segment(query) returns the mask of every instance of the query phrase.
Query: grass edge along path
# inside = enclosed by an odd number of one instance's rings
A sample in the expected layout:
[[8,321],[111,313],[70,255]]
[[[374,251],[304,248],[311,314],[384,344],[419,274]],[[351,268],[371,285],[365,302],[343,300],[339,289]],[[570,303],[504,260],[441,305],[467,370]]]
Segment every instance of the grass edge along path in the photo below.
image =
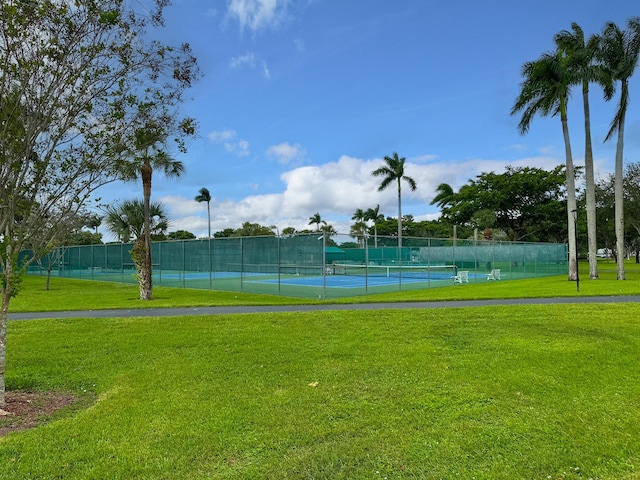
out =
[[[581,297],[594,296],[640,295],[640,265],[630,262],[626,264],[628,280],[618,281],[615,277],[615,268],[607,262],[601,265],[599,280],[588,280],[588,272],[583,272],[579,293],[576,288],[576,283],[567,281],[566,275],[521,280],[477,283],[421,290],[411,290],[322,301],[298,298],[235,292],[159,287],[154,287],[154,300],[140,302],[138,289],[136,285],[60,278],[51,278],[51,290],[45,290],[45,278],[36,276],[25,276],[20,294],[11,301],[10,312],[61,311],[111,309],[138,309],[145,308],[250,305],[280,305],[382,303],[429,301],[497,299],[528,298],[573,297],[578,301]],[[583,263],[582,269],[589,266]]]
[[71,479],[128,478],[146,479],[347,478],[501,478],[637,479],[640,460],[640,372],[636,366],[640,349],[639,304],[570,305],[559,308],[547,305],[425,310],[354,311],[217,316],[42,320],[9,324],[8,388],[95,392],[99,400],[90,408],[35,429],[0,439],[0,478],[60,478]]

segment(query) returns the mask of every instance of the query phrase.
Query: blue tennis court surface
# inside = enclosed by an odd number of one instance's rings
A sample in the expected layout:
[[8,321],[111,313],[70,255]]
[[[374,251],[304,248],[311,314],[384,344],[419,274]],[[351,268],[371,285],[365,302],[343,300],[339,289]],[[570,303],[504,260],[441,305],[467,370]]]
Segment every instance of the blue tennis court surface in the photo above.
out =
[[[444,282],[452,284],[454,279],[441,277],[432,279],[408,277],[404,278],[379,276],[364,277],[337,275],[328,275],[324,277],[319,276],[283,277],[280,279],[262,279],[251,280],[252,283],[258,283],[277,284],[297,286],[321,287],[325,286],[333,288],[356,288],[396,285],[401,281],[403,284],[432,283],[436,282],[441,285]],[[470,274],[470,278],[475,277]]]

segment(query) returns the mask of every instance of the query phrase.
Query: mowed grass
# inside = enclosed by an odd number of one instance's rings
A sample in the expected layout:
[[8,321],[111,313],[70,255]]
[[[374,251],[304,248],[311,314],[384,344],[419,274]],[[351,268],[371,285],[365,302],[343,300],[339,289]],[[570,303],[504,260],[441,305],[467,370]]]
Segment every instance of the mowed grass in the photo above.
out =
[[161,287],[154,287],[154,299],[150,301],[139,301],[139,289],[136,285],[61,278],[52,278],[50,291],[45,290],[46,278],[36,276],[24,276],[21,294],[11,301],[10,312],[115,309],[137,309],[149,307],[186,307],[245,305],[282,305],[332,303],[355,303],[486,299],[514,298],[575,297],[577,302],[582,296],[603,296],[640,295],[640,265],[630,261],[626,265],[626,281],[616,281],[616,267],[613,261],[608,260],[600,262],[600,280],[588,280],[588,264],[581,262],[581,273],[580,292],[576,288],[576,283],[567,281],[566,275],[509,281],[482,282],[420,290],[407,290],[388,293],[318,301],[318,300],[246,293]]
[[624,479],[638,478],[640,461],[640,305],[634,304],[535,306],[328,312],[149,318],[43,320],[9,322],[8,389],[66,390],[96,394],[95,404],[32,430],[10,435],[0,441],[0,478],[15,479],[272,479],[276,478],[369,479],[441,478]]
[[[62,390],[80,395],[89,408],[72,408],[58,414],[40,427],[0,438],[0,479],[274,479],[530,478],[535,479],[640,479],[640,303],[579,304],[581,295],[634,295],[640,293],[638,267],[630,263],[626,282],[615,281],[615,264],[609,269],[601,268],[601,280],[589,281],[584,271],[579,294],[565,276],[509,282],[496,282],[355,298],[351,301],[381,301],[576,296],[576,304],[506,306],[370,311],[341,311],[177,317],[16,321],[9,322],[7,370],[8,390]],[[157,288],[153,302],[139,302],[136,286],[53,279],[51,291],[45,291],[43,278],[26,277],[21,294],[11,302],[11,311],[74,310],[160,306],[311,303],[307,300],[236,293]]]

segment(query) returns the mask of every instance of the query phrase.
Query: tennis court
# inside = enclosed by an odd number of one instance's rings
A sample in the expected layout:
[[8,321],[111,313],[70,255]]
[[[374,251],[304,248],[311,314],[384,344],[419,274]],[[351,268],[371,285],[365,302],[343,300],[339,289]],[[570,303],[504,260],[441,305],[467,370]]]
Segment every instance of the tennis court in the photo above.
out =
[[[396,237],[359,238],[343,235],[296,234],[288,236],[218,238],[152,243],[154,285],[188,288],[234,291],[312,298],[336,298],[377,293],[451,286],[457,272],[464,271],[469,283],[487,282],[487,273],[501,268],[501,281],[562,274],[567,272],[567,249],[565,244],[552,244],[473,241],[403,237],[403,247],[398,249]],[[50,266],[55,276],[125,283],[137,283],[130,253],[133,244],[113,244],[67,247],[35,263],[29,270],[30,274],[44,275]]]

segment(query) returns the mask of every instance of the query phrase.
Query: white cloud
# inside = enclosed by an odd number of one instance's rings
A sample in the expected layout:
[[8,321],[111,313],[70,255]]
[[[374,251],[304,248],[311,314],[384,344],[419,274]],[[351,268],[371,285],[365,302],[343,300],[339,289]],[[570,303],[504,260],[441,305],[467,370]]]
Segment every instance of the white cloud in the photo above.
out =
[[169,196],[163,196],[161,199],[162,204],[171,209],[172,216],[185,216],[194,215],[202,212],[203,210],[206,214],[206,203],[195,201],[195,197],[190,199],[186,199],[180,196],[171,195]]
[[[251,194],[239,199],[213,199],[211,203],[212,232],[239,227],[245,222],[258,223],[267,226],[276,225],[281,229],[291,226],[297,229],[312,228],[308,226],[309,217],[317,212],[341,233],[347,233],[352,222],[351,217],[357,208],[368,209],[380,205],[381,214],[394,217],[397,213],[397,192],[393,184],[382,192],[377,192],[381,179],[372,176],[370,172],[382,165],[382,159],[360,159],[344,155],[336,161],[314,166],[302,166],[290,169],[281,175],[284,186],[280,193]],[[429,205],[440,183],[450,183],[455,190],[482,172],[494,171],[501,174],[508,164],[515,167],[532,165],[549,170],[562,162],[556,157],[540,156],[520,159],[506,163],[502,160],[474,159],[455,163],[454,169],[451,162],[433,161],[427,164],[408,158],[405,167],[406,174],[415,179],[418,189],[412,193],[404,182],[402,195],[403,213],[413,215],[417,221],[438,218],[438,210]],[[196,203],[192,198],[171,196],[160,199],[169,207],[173,230],[182,229],[190,231],[199,236],[207,235],[206,206]],[[285,143],[269,148],[270,154],[277,158],[295,155],[300,146]]]
[[211,141],[216,142],[228,141],[236,136],[236,132],[233,130],[225,130],[221,131],[213,131],[206,135]]
[[222,131],[214,131],[207,134],[207,138],[216,143],[223,143],[225,150],[239,157],[243,157],[249,155],[250,151],[249,149],[250,145],[248,141],[244,140],[233,141],[236,136],[236,132],[233,130],[224,130]]
[[287,142],[280,143],[282,144],[272,146],[267,149],[266,154],[268,157],[276,159],[280,164],[288,164],[294,161],[304,159],[306,155],[306,150],[298,144],[292,145]]
[[263,73],[264,77],[268,80],[271,78],[271,74],[266,62],[263,61],[262,66]]
[[228,142],[224,143],[225,150],[230,153],[234,154],[239,157],[248,156],[250,152],[249,149],[249,142],[245,140],[240,140],[236,143]]
[[250,52],[238,57],[235,57],[230,60],[229,65],[232,69],[237,69],[245,66],[250,68],[254,68],[256,64],[256,57],[254,53]]
[[287,8],[290,0],[228,0],[228,6],[227,17],[237,21],[242,33],[246,29],[255,32],[265,29],[278,27],[287,17]]

